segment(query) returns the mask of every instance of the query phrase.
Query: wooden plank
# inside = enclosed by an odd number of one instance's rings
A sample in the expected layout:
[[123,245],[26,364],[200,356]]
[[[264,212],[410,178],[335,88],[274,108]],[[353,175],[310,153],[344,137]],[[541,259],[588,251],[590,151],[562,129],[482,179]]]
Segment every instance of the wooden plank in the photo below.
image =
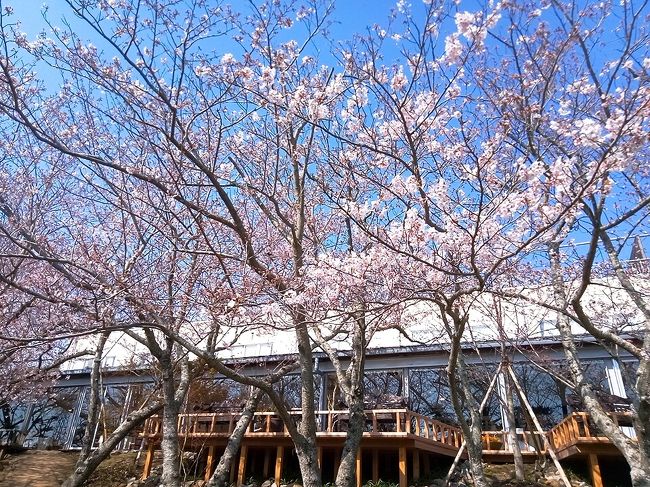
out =
[[233,485],[235,482],[236,471],[235,464],[231,464],[229,479],[230,485]]
[[322,469],[322,460],[323,454],[322,447],[317,447],[317,461],[319,469]]
[[362,487],[362,452],[360,446],[357,451],[356,460],[356,487]]
[[278,445],[276,453],[276,459],[274,477],[275,483],[279,486],[281,482],[282,474],[283,461],[284,447]]
[[208,453],[205,472],[204,479],[207,483],[212,476],[214,469],[214,462],[215,446],[208,446]]
[[147,451],[146,455],[143,469],[142,480],[146,480],[150,475],[153,461],[155,446],[153,442],[152,442],[147,445]]
[[601,473],[597,455],[593,454],[589,454],[588,457],[589,464],[592,482],[592,487],[603,487],[603,485]]
[[589,438],[592,436],[590,432],[590,429],[588,423],[588,417],[585,413],[581,413],[582,420],[585,432],[585,435],[588,439]]
[[407,472],[407,455],[405,447],[399,447],[399,487],[408,487]]
[[240,449],[240,457],[238,473],[237,480],[237,487],[243,486],[245,480],[245,476],[247,459],[247,452],[248,448],[247,445],[242,445]]

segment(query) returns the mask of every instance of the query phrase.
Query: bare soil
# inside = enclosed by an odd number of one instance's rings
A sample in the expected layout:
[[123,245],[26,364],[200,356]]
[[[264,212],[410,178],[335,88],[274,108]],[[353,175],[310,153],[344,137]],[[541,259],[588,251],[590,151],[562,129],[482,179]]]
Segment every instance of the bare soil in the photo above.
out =
[[72,469],[76,459],[77,454],[54,451],[41,451],[29,450],[22,453],[11,454],[0,462],[0,487],[59,487]]
[[[72,470],[78,455],[76,452],[70,452],[35,450],[29,450],[22,453],[11,454],[0,461],[0,487],[59,487]],[[116,453],[102,463],[86,484],[87,487],[124,487],[129,479],[136,476],[135,453]]]

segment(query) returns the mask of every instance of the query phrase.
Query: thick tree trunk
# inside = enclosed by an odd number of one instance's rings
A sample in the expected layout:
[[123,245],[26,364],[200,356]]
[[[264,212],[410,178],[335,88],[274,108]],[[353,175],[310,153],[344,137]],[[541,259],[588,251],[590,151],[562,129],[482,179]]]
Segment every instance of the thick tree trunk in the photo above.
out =
[[[639,483],[645,474],[646,482],[650,482],[650,462],[650,352],[648,352],[639,362],[637,371],[635,407],[636,413],[634,420],[635,431],[637,436],[639,450],[642,463],[641,465],[642,471],[637,475]],[[647,332],[644,342],[644,350],[650,351],[650,332]],[[634,485],[649,485],[640,483]]]
[[314,363],[311,343],[304,315],[300,312],[296,312],[294,319],[298,344],[299,360],[301,375],[301,408],[302,416],[299,426],[300,438],[294,438],[294,442],[304,485],[311,487],[321,487],[322,482],[317,459],[316,436],[315,394],[314,381]]
[[135,429],[141,426],[147,418],[159,411],[163,406],[163,402],[156,402],[148,406],[132,413],[113,431],[97,449],[93,451],[81,462],[77,462],[74,470],[61,486],[64,487],[81,487],[90,477],[100,463],[106,459],[117,445]]
[[236,425],[229,439],[224,452],[221,457],[217,466],[206,487],[224,487],[228,485],[229,477],[229,473],[232,466],[232,462],[240,447],[241,442],[257,408],[259,402],[262,395],[262,390],[256,389],[248,400]]
[[337,375],[343,389],[346,393],[346,398],[349,414],[348,429],[339,467],[336,476],[336,487],[356,487],[356,476],[357,458],[365,424],[364,403],[365,392],[364,383],[366,336],[365,305],[362,304],[360,308],[352,317],[353,329],[351,348],[351,360],[346,373],[344,374],[339,361],[335,359],[334,363],[338,366]]
[[644,465],[635,465],[631,466],[630,474],[633,487],[650,487],[650,465],[646,464]]
[[318,464],[315,442],[310,441],[304,437],[302,440],[294,441],[295,446],[302,478],[302,484],[305,486],[321,487],[322,481]]
[[349,418],[347,435],[335,481],[336,487],[354,487],[356,484],[356,460],[365,424],[365,419],[363,397],[363,391],[356,393],[354,399],[348,404],[349,412]]
[[[484,472],[482,461],[482,439],[481,416],[480,408],[471,392],[459,343],[452,344],[459,348],[450,355],[456,358],[456,364],[450,363],[447,370],[453,408],[457,416],[466,445],[470,473],[476,487],[488,487]],[[465,401],[470,414],[470,423],[465,419],[461,394]]]
[[162,438],[161,442],[162,462],[162,474],[161,479],[163,487],[180,487],[180,451],[178,439],[178,417],[181,401],[177,400],[173,366],[171,359],[167,356],[159,360],[161,371],[164,402],[164,406],[161,425],[162,425]]

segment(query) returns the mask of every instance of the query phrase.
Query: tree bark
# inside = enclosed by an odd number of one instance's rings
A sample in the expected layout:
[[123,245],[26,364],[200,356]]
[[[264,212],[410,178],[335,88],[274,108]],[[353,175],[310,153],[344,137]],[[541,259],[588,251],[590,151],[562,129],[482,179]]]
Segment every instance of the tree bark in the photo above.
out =
[[298,341],[299,362],[301,374],[301,407],[302,417],[298,429],[300,433],[299,437],[294,438],[294,442],[304,485],[311,487],[321,487],[322,483],[317,457],[316,438],[316,426],[314,382],[314,368],[311,341],[303,313],[299,311],[294,319]]
[[[488,487],[488,483],[485,478],[482,460],[482,439],[481,416],[480,408],[470,390],[464,362],[460,348],[460,343],[452,345],[459,347],[455,354],[455,363],[450,363],[447,370],[453,407],[458,419],[466,445],[470,473],[476,487]],[[465,401],[470,417],[470,422],[466,421],[461,396]]]
[[[365,393],[364,382],[366,335],[365,305],[361,304],[360,309],[351,316],[352,327],[351,359],[347,370],[344,374],[339,359],[332,360],[337,370],[337,376],[342,389],[345,393],[349,416],[347,433],[335,482],[338,487],[356,487],[356,480],[357,458],[365,423],[364,403]],[[328,347],[330,357],[335,356],[336,352]]]
[[96,450],[92,451],[83,461],[77,463],[74,470],[61,486],[63,487],[81,487],[90,477],[99,464],[107,458],[117,445],[135,429],[141,426],[147,418],[161,410],[163,406],[163,402],[156,402],[152,404],[128,415],[124,422],[115,429]]
[[[481,420],[482,414],[480,406],[475,399],[469,386],[469,381],[466,372],[461,343],[466,324],[466,317],[460,316],[458,310],[453,308],[450,303],[438,303],[441,311],[441,317],[451,339],[451,348],[447,371],[452,405],[462,431],[467,451],[471,475],[476,487],[489,487],[485,477],[482,462],[482,429]],[[471,422],[466,421],[463,401],[469,412]],[[448,322],[450,317],[453,323]]]
[[[177,390],[175,382],[174,366],[169,353],[166,353],[159,361],[162,378],[162,384],[164,403],[163,414],[161,423],[162,429],[161,451],[162,453],[162,471],[161,482],[164,487],[180,487],[180,451],[178,437],[178,416],[185,394],[179,394],[180,388]],[[186,363],[183,368],[187,367]]]
[[229,473],[232,466],[233,460],[239,449],[243,438],[256,410],[262,395],[261,389],[256,389],[248,399],[241,416],[237,422],[233,432],[230,437],[224,452],[221,457],[214,473],[206,485],[206,487],[224,487],[228,485]]
[[523,481],[525,477],[523,458],[517,435],[514,412],[514,407],[512,393],[511,380],[508,374],[504,373],[503,375],[504,381],[506,405],[505,410],[509,426],[508,430],[508,434],[513,454],[513,458],[515,469],[515,476],[517,480]]
[[87,421],[82,441],[82,445],[77,464],[81,464],[89,455],[91,451],[93,443],[94,435],[98,423],[99,413],[101,406],[101,364],[104,348],[110,332],[100,333],[94,357],[90,380],[90,396],[87,417]]

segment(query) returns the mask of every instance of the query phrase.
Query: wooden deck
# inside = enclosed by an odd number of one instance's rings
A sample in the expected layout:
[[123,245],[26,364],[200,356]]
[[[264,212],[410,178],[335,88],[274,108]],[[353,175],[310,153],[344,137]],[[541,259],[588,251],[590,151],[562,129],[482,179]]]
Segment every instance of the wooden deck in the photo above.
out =
[[[571,457],[587,457],[591,455],[620,455],[620,453],[608,438],[598,432],[592,423],[588,414],[584,412],[575,412],[566,417],[547,433],[550,443],[556,451],[559,459],[565,459]],[[612,417],[621,428],[631,427],[632,413],[610,413]]]
[[[419,479],[421,460],[427,470],[433,455],[454,458],[462,442],[461,429],[405,409],[365,410],[366,417],[360,450],[372,451],[372,480],[379,480],[380,460],[378,452],[384,450],[396,450],[400,485],[407,486],[407,479]],[[275,478],[281,478],[285,451],[292,448],[292,441],[283,422],[275,412],[256,412],[246,432],[242,444],[236,480],[237,485],[242,485],[246,477],[247,453],[251,448],[264,449],[264,475],[268,474],[270,458],[275,455]],[[234,412],[220,413],[201,413],[180,415],[178,423],[179,436],[184,446],[189,449],[208,448],[208,465],[205,474],[208,479],[212,472],[216,449],[225,446],[235,426],[240,414]],[[344,445],[349,417],[348,410],[317,411],[317,440],[320,459],[325,449],[339,451]],[[154,451],[162,436],[162,426],[160,417],[154,416],[146,421],[142,435],[148,445],[143,478],[149,475]],[[294,420],[299,423],[302,415],[299,411],[293,411]],[[357,460],[360,471],[362,454]]]
[[[427,473],[431,462],[441,461],[441,457],[454,458],[462,443],[461,429],[405,409],[378,409],[365,411],[366,417],[359,455],[357,459],[358,485],[362,484],[362,458],[371,463],[372,480],[378,480],[381,467],[391,450],[394,454],[400,487],[405,487],[420,477],[420,464]],[[546,436],[560,459],[583,458],[589,462],[594,485],[601,485],[598,455],[621,455],[608,439],[596,433],[587,413],[571,413],[547,433],[524,431],[518,433],[518,441],[525,461],[534,461],[538,456],[547,454],[542,435]],[[281,478],[287,453],[294,448],[288,431],[279,416],[273,412],[256,412],[243,438],[239,457],[231,472],[231,481],[243,486],[247,470],[256,468],[268,477],[274,464],[274,478]],[[224,448],[240,416],[237,412],[181,414],[178,421],[179,436],[184,448],[198,450],[206,448],[208,452],[205,474],[206,480],[212,474],[219,449]],[[322,461],[324,453],[328,451],[329,467],[334,473],[338,468],[338,459],[346,437],[349,418],[348,410],[317,411],[317,443],[319,462],[324,470],[328,469]],[[513,455],[507,432],[486,430],[483,434],[483,456],[487,463],[512,463]],[[154,451],[162,438],[161,419],[155,415],[146,421],[142,435],[148,446],[143,478],[149,477]],[[631,423],[630,413],[613,413],[614,417],[623,428]],[[298,424],[301,419],[301,411],[291,411],[292,416]],[[255,462],[260,454],[264,460],[262,470]],[[247,453],[252,450],[257,452],[249,458]]]

